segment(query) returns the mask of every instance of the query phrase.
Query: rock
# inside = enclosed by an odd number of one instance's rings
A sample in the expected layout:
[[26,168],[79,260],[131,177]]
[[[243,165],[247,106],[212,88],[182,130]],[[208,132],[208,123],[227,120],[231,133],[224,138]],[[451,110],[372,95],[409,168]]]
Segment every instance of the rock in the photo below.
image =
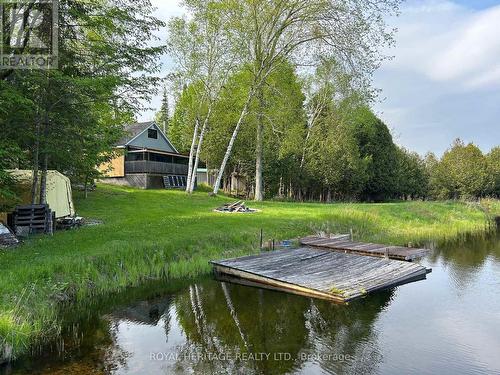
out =
[[12,358],[12,348],[11,346],[7,344],[2,344],[4,345],[0,345],[0,365],[9,362]]
[[12,233],[8,227],[1,222],[0,223],[0,248],[7,248],[16,246],[20,243],[16,236]]

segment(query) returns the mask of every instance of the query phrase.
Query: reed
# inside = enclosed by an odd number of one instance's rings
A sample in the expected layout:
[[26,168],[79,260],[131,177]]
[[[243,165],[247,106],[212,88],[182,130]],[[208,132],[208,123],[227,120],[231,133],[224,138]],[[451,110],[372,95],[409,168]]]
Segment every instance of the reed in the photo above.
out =
[[456,202],[410,202],[379,204],[328,204],[264,202],[249,205],[262,211],[249,215],[214,213],[213,209],[232,199],[225,197],[208,197],[206,193],[199,192],[189,196],[177,191],[144,191],[127,188],[101,185],[86,201],[77,197],[76,202],[79,215],[102,220],[103,225],[56,233],[55,237],[33,237],[18,249],[0,252],[0,358],[9,359],[26,353],[36,344],[57,337],[61,331],[61,307],[90,301],[94,298],[143,284],[154,279],[182,280],[210,273],[209,260],[234,257],[259,251],[260,229],[264,229],[264,239],[290,239],[310,234],[316,231],[347,232],[352,228],[356,239],[400,245],[415,244],[452,238],[460,234],[485,232],[489,228],[487,218],[500,214],[499,201],[488,201],[488,216],[481,205]]

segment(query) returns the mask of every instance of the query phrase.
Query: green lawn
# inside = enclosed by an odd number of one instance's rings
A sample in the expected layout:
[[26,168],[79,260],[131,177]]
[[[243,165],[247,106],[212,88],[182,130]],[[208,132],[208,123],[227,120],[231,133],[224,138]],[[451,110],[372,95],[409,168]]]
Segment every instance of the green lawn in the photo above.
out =
[[[54,237],[34,237],[18,249],[0,252],[0,348],[13,348],[14,356],[23,353],[36,341],[54,337],[59,333],[60,325],[57,311],[63,303],[88,301],[92,296],[115,292],[153,278],[187,278],[210,272],[209,260],[251,253],[258,250],[259,232],[263,229],[265,239],[288,239],[312,233],[320,229],[332,232],[345,232],[352,228],[356,239],[396,244],[417,243],[431,239],[436,240],[454,237],[461,233],[484,231],[487,227],[485,210],[476,204],[441,202],[423,202],[372,204],[333,204],[329,205],[268,202],[250,205],[263,211],[247,215],[214,213],[212,209],[231,199],[223,197],[208,197],[206,193],[197,193],[189,197],[182,192],[172,191],[146,191],[101,185],[87,200],[75,199],[78,215],[103,220],[104,225],[57,233]],[[490,213],[500,213],[500,205],[495,201],[488,201]]]

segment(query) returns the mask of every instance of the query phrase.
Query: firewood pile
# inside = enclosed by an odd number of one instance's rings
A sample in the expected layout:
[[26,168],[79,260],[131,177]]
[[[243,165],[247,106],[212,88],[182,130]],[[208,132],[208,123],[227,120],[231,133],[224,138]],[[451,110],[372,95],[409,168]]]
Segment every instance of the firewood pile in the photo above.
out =
[[236,201],[238,202],[231,203],[227,203],[220,207],[214,210],[214,211],[218,212],[227,213],[253,213],[258,211],[258,210],[247,207],[243,201]]

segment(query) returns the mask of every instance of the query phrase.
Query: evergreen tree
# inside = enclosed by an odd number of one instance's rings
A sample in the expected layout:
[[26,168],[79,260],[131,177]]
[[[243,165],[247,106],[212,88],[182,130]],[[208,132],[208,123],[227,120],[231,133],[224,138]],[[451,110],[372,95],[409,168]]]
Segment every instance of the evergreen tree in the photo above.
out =
[[369,108],[365,107],[361,107],[353,113],[352,119],[354,128],[354,132],[362,158],[370,160],[367,169],[368,178],[361,195],[364,200],[375,201],[382,201],[391,199],[397,196],[398,174],[398,161],[397,148],[393,142],[392,136],[388,128],[381,120],[377,118]]
[[429,181],[425,162],[416,152],[411,152],[404,148],[397,148],[398,162],[397,194],[401,199],[415,199],[426,198],[428,195]]
[[168,88],[164,87],[163,93],[160,110],[156,113],[155,120],[158,126],[162,129],[165,134],[168,134],[169,130],[170,121],[170,117],[169,102],[168,98],[167,89]]
[[[158,69],[158,56],[164,51],[164,47],[150,47],[149,43],[154,33],[164,23],[152,16],[153,8],[149,0],[124,0],[90,1],[62,0],[59,5],[59,66],[57,70],[44,71],[36,70],[24,70],[2,71],[0,78],[0,141],[17,146],[25,157],[19,167],[34,170],[34,187],[39,177],[41,184],[40,201],[43,203],[47,169],[58,169],[80,183],[96,176],[95,168],[98,164],[112,156],[112,145],[119,138],[122,124],[130,122],[134,112],[142,107],[141,103],[149,98],[159,79],[153,75]],[[32,201],[37,201],[33,188]]]

